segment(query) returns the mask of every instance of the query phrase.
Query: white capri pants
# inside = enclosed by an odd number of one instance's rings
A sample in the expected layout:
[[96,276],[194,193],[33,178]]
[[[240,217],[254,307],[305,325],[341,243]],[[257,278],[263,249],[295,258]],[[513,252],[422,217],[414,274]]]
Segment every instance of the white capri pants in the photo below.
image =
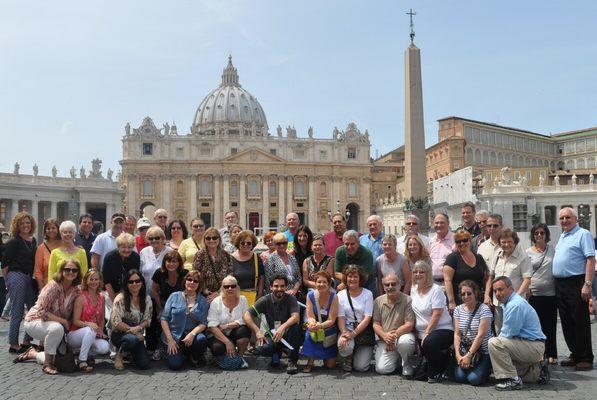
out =
[[96,337],[96,332],[89,327],[83,327],[85,328],[80,328],[74,331],[70,331],[67,336],[67,343],[74,349],[80,348],[79,357],[79,361],[86,362],[89,354],[94,355],[99,355],[106,354],[110,352],[109,344],[107,340]]
[[354,338],[348,342],[344,348],[340,348],[338,340],[338,352],[341,357],[349,357],[352,353],[353,359],[353,369],[356,371],[363,372],[368,370],[370,366],[371,359],[373,354],[373,346],[355,346]]
[[44,342],[44,351],[50,355],[55,355],[60,344],[64,336],[64,328],[60,323],[53,321],[48,321],[36,320],[34,321],[29,321],[24,323],[25,332],[33,338]]
[[381,341],[378,341],[375,353],[375,364],[376,372],[380,374],[390,374],[396,370],[399,356],[401,358],[403,371],[403,375],[412,375],[413,371],[413,367],[408,364],[408,358],[415,352],[415,339],[414,334],[408,333],[400,336],[397,341],[395,350],[391,351],[387,351],[385,342]]

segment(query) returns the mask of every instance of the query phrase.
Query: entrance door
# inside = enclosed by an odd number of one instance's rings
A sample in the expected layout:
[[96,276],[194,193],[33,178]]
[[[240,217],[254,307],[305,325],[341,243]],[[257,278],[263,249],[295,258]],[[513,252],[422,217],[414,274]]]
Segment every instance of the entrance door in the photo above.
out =
[[255,232],[255,228],[261,227],[260,226],[260,218],[259,213],[255,212],[250,212],[248,218],[248,229],[254,232]]
[[359,210],[360,208],[358,204],[354,203],[349,203],[346,208],[348,212],[350,212],[347,223],[347,229],[351,230],[355,230],[358,231],[359,229]]

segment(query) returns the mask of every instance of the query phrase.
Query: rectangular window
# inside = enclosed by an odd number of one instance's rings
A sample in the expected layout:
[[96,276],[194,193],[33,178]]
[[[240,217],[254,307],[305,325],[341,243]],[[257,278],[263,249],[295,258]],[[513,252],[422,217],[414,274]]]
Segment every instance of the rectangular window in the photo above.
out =
[[231,148],[230,150],[230,154],[232,155],[237,154],[238,150],[237,148]]
[[527,208],[526,204],[514,204],[513,207],[513,225],[514,229],[518,232],[523,232],[527,231]]
[[327,150],[320,150],[320,160],[327,160]]
[[305,157],[305,150],[301,149],[295,149],[294,152],[294,158],[297,159],[304,159]]
[[270,154],[274,155],[278,154],[277,153],[276,149],[271,149],[269,150]]
[[211,148],[209,147],[201,147],[200,150],[200,155],[203,156],[210,156],[211,154]]
[[143,155],[152,155],[153,153],[153,144],[151,143],[143,143],[142,147]]
[[177,147],[176,150],[176,156],[180,158],[182,158],[184,154],[184,149],[181,147]]
[[348,147],[347,154],[347,158],[350,159],[356,159],[356,148],[354,147]]

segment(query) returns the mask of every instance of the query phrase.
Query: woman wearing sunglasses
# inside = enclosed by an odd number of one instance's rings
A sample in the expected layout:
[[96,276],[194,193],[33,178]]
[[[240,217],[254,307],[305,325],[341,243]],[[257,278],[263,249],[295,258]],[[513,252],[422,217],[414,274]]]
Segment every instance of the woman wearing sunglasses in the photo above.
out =
[[147,295],[145,281],[139,271],[135,270],[131,270],[126,273],[126,277],[122,292],[116,296],[113,306],[108,324],[108,328],[112,331],[111,338],[111,342],[117,349],[116,355],[114,361],[114,365],[117,370],[122,370],[124,367],[121,351],[126,351],[130,352],[136,366],[140,369],[149,369],[149,358],[145,344],[144,332],[150,325],[152,317],[152,305],[151,298]]
[[461,282],[465,280],[471,280],[484,289],[489,274],[487,266],[482,256],[471,251],[472,237],[470,233],[463,229],[458,229],[454,235],[456,251],[448,255],[445,261],[443,270],[445,290],[448,300],[448,307],[451,314],[459,303],[460,305],[460,300],[456,294],[454,288],[458,288]]
[[222,240],[218,229],[211,227],[204,232],[203,238],[204,248],[197,253],[193,264],[193,269],[199,271],[201,277],[203,282],[202,293],[210,304],[217,296],[223,280],[226,276],[232,274],[232,263],[231,256],[222,248]]
[[188,239],[183,240],[178,249],[183,261],[185,269],[190,271],[193,267],[193,262],[197,253],[203,246],[203,235],[205,231],[205,222],[200,218],[193,218],[190,223],[191,231],[191,235]]
[[43,342],[45,351],[39,353],[32,347],[13,361],[18,362],[36,358],[38,363],[43,365],[42,369],[46,374],[55,375],[59,372],[53,363],[58,348],[70,326],[72,318],[74,302],[79,294],[78,286],[81,281],[81,266],[77,260],[63,260],[58,267],[58,271],[55,275],[42,290],[35,304],[26,315],[24,326],[26,334]]
[[184,280],[184,290],[174,292],[168,297],[161,316],[162,340],[167,346],[166,360],[170,369],[177,370],[181,369],[186,359],[190,359],[193,366],[205,364],[205,352],[207,341],[204,332],[206,328],[209,304],[205,298],[200,292],[201,283],[199,271],[194,270],[187,273]]
[[[243,315],[249,308],[247,300],[244,296],[240,294],[240,290],[237,280],[234,276],[226,276],[223,281],[219,296],[212,301],[208,314],[208,326],[213,337],[210,338],[209,343],[212,354],[216,357],[221,357],[226,356],[233,357],[237,355],[243,356],[247,348],[251,335],[251,331],[246,325],[243,319]],[[244,359],[241,368],[247,368],[248,365]]]
[[236,236],[235,245],[238,249],[232,253],[232,263],[233,275],[238,281],[241,293],[247,300],[249,307],[253,305],[257,299],[261,297],[263,293],[264,275],[264,268],[262,260],[253,250],[257,243],[257,238],[250,230],[245,230]]
[[[287,252],[288,238],[282,233],[277,233],[273,238],[276,251],[267,258],[265,265],[265,282],[264,289],[268,295],[269,293],[272,282],[272,278],[278,274],[283,274],[287,276],[288,280],[287,288],[287,293],[295,297],[299,291],[302,282],[299,267],[295,257]],[[300,301],[302,299],[296,299]]]
[[455,308],[454,315],[454,346],[456,365],[454,376],[456,381],[460,383],[468,383],[474,386],[479,386],[486,382],[491,371],[491,362],[488,351],[488,341],[493,335],[491,328],[493,315],[489,307],[480,300],[482,295],[479,284],[471,280],[464,280],[458,286],[459,293],[462,303]]

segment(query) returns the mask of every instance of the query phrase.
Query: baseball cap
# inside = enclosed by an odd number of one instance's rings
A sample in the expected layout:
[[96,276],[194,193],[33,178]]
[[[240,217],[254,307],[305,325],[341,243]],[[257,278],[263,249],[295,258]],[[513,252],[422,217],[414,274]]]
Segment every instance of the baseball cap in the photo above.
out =
[[143,217],[139,219],[137,223],[137,229],[146,228],[151,226],[151,223],[149,219],[144,217]]
[[111,220],[113,221],[117,219],[120,219],[124,221],[126,219],[124,214],[122,213],[115,213],[111,216]]

